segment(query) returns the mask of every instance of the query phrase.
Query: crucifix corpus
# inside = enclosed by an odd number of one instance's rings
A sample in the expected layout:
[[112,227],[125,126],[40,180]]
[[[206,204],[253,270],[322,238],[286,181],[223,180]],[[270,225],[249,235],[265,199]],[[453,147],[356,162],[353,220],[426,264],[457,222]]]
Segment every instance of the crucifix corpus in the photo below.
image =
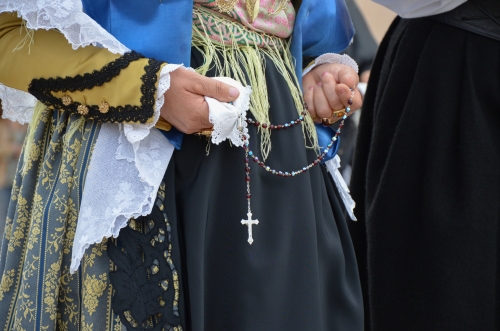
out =
[[247,213],[248,219],[246,220],[241,220],[241,223],[248,226],[248,236],[249,234],[248,240],[249,244],[252,244],[254,240],[253,241],[252,232],[252,225],[256,225],[260,222],[257,220],[252,220],[252,213],[250,212]]

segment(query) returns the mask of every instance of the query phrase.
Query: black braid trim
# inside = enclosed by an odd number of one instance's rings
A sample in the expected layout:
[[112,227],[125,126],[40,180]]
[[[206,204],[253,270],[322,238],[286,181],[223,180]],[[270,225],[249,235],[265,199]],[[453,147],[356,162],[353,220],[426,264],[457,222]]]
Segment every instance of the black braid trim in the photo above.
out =
[[[71,92],[87,90],[103,85],[119,75],[121,71],[129,66],[131,62],[136,61],[144,57],[138,53],[132,51],[105,66],[100,70],[96,70],[90,73],[73,77],[43,79],[35,79],[31,81],[28,91],[41,102],[52,108],[67,110],[78,115],[78,108],[81,104],[77,102],[73,102],[70,106],[65,106],[60,99],[52,95],[52,92],[56,92],[67,91]],[[110,107],[107,113],[100,113],[98,105],[87,105],[89,112],[84,117],[88,119],[94,119],[104,122],[112,122],[116,123],[129,122],[136,122],[145,123],[153,117],[154,113],[157,74],[163,62],[152,59],[149,59],[148,65],[144,68],[146,73],[141,77],[143,83],[141,87],[141,105],[137,106],[127,105],[114,107]]]

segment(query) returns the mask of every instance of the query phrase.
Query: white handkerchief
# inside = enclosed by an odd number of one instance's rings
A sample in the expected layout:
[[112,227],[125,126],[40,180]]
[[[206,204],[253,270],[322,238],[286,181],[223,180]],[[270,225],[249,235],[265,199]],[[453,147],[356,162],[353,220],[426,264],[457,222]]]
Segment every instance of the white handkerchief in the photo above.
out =
[[209,107],[209,120],[213,125],[213,129],[211,141],[215,144],[218,144],[228,139],[236,146],[243,146],[243,136],[248,134],[246,118],[246,113],[249,108],[250,102],[250,96],[252,91],[249,86],[245,87],[238,82],[231,78],[225,77],[214,77],[219,81],[237,88],[240,93],[239,97],[232,103],[221,102],[211,97],[205,97]]

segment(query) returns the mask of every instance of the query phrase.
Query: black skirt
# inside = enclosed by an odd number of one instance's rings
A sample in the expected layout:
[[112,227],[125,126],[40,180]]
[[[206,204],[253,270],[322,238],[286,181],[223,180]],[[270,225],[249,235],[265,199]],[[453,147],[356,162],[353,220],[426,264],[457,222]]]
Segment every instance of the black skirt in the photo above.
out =
[[[354,251],[341,205],[331,177],[323,166],[315,167],[303,174],[288,178],[273,176],[252,162],[250,175],[251,181],[253,219],[259,219],[259,224],[253,226],[253,245],[248,244],[248,228],[240,222],[247,217],[247,210],[244,151],[225,142],[219,145],[211,145],[207,156],[207,138],[194,135],[185,135],[181,150],[175,151],[164,178],[165,198],[146,219],[156,217],[160,222],[164,219],[158,208],[166,210],[171,236],[173,262],[180,278],[180,291],[178,316],[172,316],[169,325],[181,325],[184,330],[203,331],[283,331],[287,330],[342,331],[361,331],[363,327],[363,314],[361,290]],[[317,158],[315,152],[306,148],[301,125],[272,133],[272,149],[266,163],[274,169],[285,171],[300,169]],[[269,93],[271,123],[282,124],[295,119],[299,116],[285,82],[271,61],[266,62],[266,81]],[[258,134],[255,126],[249,127],[251,148],[260,158]],[[201,65],[204,57],[195,50],[192,56],[192,66]]]
[[362,113],[351,184],[359,222],[351,227],[357,253],[365,298],[366,330],[499,330],[500,324],[500,229],[500,42],[425,18],[407,20],[396,18],[381,45],[373,67]]

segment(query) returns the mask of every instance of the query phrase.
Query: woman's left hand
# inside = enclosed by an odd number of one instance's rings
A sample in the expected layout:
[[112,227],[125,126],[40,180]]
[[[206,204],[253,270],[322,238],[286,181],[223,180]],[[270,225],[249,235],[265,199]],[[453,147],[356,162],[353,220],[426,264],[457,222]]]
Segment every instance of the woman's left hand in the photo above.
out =
[[[341,110],[349,106],[351,110],[349,114],[360,108],[362,103],[362,97],[356,87],[360,79],[354,69],[348,66],[339,64],[323,64],[314,68],[303,77],[303,81],[304,99],[308,110],[311,116],[316,123],[320,123],[324,119],[329,119],[330,124],[342,118],[333,115],[334,111]],[[352,92],[354,92],[352,99],[352,105],[348,105],[351,98]]]

